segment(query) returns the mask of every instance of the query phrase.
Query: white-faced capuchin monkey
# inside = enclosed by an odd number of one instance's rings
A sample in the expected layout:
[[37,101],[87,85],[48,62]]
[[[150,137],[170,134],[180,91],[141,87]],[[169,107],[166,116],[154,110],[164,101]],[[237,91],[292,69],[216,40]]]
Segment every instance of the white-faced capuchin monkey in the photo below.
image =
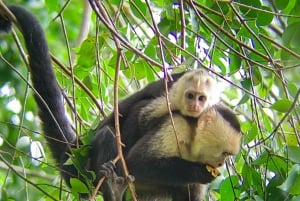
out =
[[[175,132],[171,122],[171,118],[166,115],[164,117],[165,119],[158,130],[149,130],[146,135],[135,144],[128,153],[128,157],[139,154],[144,156],[169,157],[180,157],[185,160],[193,162],[199,162],[207,164],[215,168],[222,166],[224,163],[226,156],[237,154],[240,148],[241,138],[239,124],[233,125],[222,116],[223,111],[230,113],[228,109],[224,106],[219,105],[215,105],[207,109],[196,119],[191,118],[181,115],[178,113],[173,113],[172,119],[173,117],[175,128]],[[142,147],[140,146],[148,147],[142,151],[145,153],[138,153],[134,150],[143,150],[136,147]]]
[[[153,100],[141,100],[132,109],[132,111],[123,122],[125,126],[121,128],[122,137],[122,141],[125,145],[123,151],[130,174],[135,177],[135,187],[139,200],[178,200],[201,201],[205,195],[206,188],[206,184],[211,182],[218,174],[216,168],[224,164],[225,156],[234,155],[239,151],[241,138],[240,129],[240,125],[234,113],[228,108],[218,104],[204,110],[198,118],[185,116],[178,112],[173,112],[173,118],[175,126],[175,132],[171,123],[170,114],[165,114],[159,118],[155,118],[145,127],[139,123],[139,113]],[[108,154],[112,154],[117,155],[117,150],[112,151],[112,147],[116,147],[113,135],[114,130],[110,127],[102,127],[102,129],[98,130],[91,154],[95,160],[91,161],[91,168],[96,172],[98,167],[104,164],[107,165],[106,161],[110,160]],[[115,169],[118,175],[122,175],[122,169],[117,162],[116,167],[110,167],[111,170]],[[116,191],[112,194],[120,196],[120,191]],[[110,171],[111,175],[115,171]],[[99,177],[104,175],[98,174]],[[113,187],[110,189],[118,189]]]
[[219,93],[216,81],[207,71],[200,69],[202,70],[192,70],[186,73],[182,76],[173,84],[168,93],[169,102],[167,103],[166,94],[160,97],[156,98],[152,101],[147,106],[143,108],[141,113],[141,117],[144,123],[154,118],[158,118],[168,113],[169,109],[167,104],[169,104],[171,111],[179,111],[183,116],[197,117],[207,108],[219,102]]
[[[223,160],[216,162],[206,161],[202,164],[200,152],[197,147],[201,142],[200,137],[191,139],[184,137],[184,130],[180,136],[191,146],[190,150],[181,145],[183,155],[177,155],[173,152],[178,145],[169,143],[168,148],[175,146],[169,151],[162,146],[158,147],[154,144],[145,142],[150,138],[152,142],[163,136],[162,132],[170,119],[168,112],[148,120],[147,127],[141,124],[141,110],[157,98],[164,95],[164,80],[160,80],[147,86],[142,90],[130,96],[119,104],[121,133],[123,143],[126,145],[123,150],[131,174],[136,177],[136,187],[141,197],[146,197],[155,183],[163,188],[155,188],[151,195],[159,199],[164,187],[166,190],[162,197],[169,196],[176,200],[186,200],[187,192],[187,185],[191,183],[191,190],[189,194],[192,201],[199,201],[199,184],[205,184],[211,182],[215,177],[215,172],[207,168],[206,162],[214,167]],[[9,10],[15,15],[24,38],[29,57],[29,64],[34,94],[39,110],[39,116],[42,122],[42,129],[51,151],[67,184],[70,186],[70,177],[82,178],[74,165],[64,164],[72,154],[70,149],[76,147],[77,137],[66,115],[62,98],[62,93],[54,74],[47,43],[42,29],[37,19],[23,8],[16,6],[8,6]],[[112,114],[98,126],[94,132],[95,136],[92,142],[90,152],[85,163],[81,164],[84,169],[93,170],[98,177],[93,181],[96,185],[102,176],[109,177],[101,188],[105,201],[121,201],[126,185],[121,166],[118,162],[115,167],[109,162],[117,156],[117,148],[114,136],[114,120]],[[224,126],[221,134],[219,129],[212,130],[209,123],[204,124],[203,130],[209,133],[223,136],[223,132],[235,128],[238,132],[239,124],[234,114],[220,106],[213,106],[218,122],[225,122],[218,124]],[[196,132],[186,133],[188,137],[196,133],[202,115],[198,118],[185,116],[174,111],[175,120],[183,123]],[[4,17],[0,17],[0,31],[8,32],[11,28],[12,23]],[[227,145],[223,144],[223,154],[235,154],[233,150],[227,149]],[[174,82],[170,82],[169,89],[184,73],[173,75]],[[124,185],[115,185],[110,181],[123,180]],[[166,153],[164,157],[159,156],[158,153]],[[138,152],[147,153],[144,157]],[[207,141],[203,144],[206,146],[211,142]],[[147,189],[144,195],[142,189]],[[144,147],[139,145],[145,143]],[[176,122],[176,126],[181,127]]]
[[[130,172],[135,178],[137,194],[140,200],[163,200],[172,198],[172,200],[186,200],[201,201],[205,195],[204,193],[206,189],[204,175],[206,175],[204,170],[202,164],[207,164],[207,171],[211,171],[212,176],[216,177],[219,174],[217,168],[223,165],[227,156],[234,155],[238,153],[240,149],[241,139],[240,126],[234,114],[227,108],[219,104],[211,107],[203,111],[199,118],[193,118],[184,116],[179,113],[173,113],[173,120],[175,125],[176,135],[172,126],[170,116],[166,115],[161,120],[162,123],[152,130],[147,130],[146,134],[131,148],[126,156],[126,161]],[[191,185],[190,192],[188,192],[187,185]]]
[[[219,99],[217,92],[217,85],[215,79],[204,70],[192,70],[185,73],[179,78],[175,77],[175,81],[171,82],[168,87],[170,88],[169,94],[171,111],[179,112],[179,114],[189,117],[191,117],[188,123],[192,123],[206,108],[215,104]],[[133,106],[127,106],[130,108],[130,112],[124,112],[122,107],[119,122],[120,120],[120,126],[122,141],[125,145],[123,152],[125,156],[131,149],[139,139],[143,137],[145,133],[158,127],[161,122],[161,120],[166,121],[166,119],[161,117],[169,116],[169,112],[165,94],[162,89],[157,89],[156,94],[139,101]],[[91,157],[98,159],[91,161],[91,169],[96,172],[98,167],[113,159],[116,156],[117,152],[114,136],[114,122],[112,117],[110,117],[105,121],[101,123],[96,132],[96,137],[93,141],[91,154],[96,153]],[[118,175],[122,175],[120,164],[117,163],[116,170]],[[143,91],[148,89],[150,85],[138,93],[146,93]],[[160,86],[163,87],[163,80],[160,80]],[[103,176],[102,173],[98,174],[99,178]],[[118,106],[123,106],[124,101]],[[176,144],[175,142],[173,147],[176,148]],[[129,100],[126,98],[125,102]],[[99,149],[100,146],[103,149]]]

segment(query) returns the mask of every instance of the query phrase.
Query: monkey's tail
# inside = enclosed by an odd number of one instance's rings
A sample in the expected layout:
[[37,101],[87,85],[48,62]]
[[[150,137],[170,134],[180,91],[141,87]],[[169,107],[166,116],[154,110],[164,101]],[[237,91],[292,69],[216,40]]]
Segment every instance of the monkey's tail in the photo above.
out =
[[[68,158],[67,152],[70,152],[70,146],[75,140],[76,136],[66,115],[66,114],[62,98],[62,94],[57,82],[53,69],[47,43],[44,34],[43,30],[38,20],[30,13],[21,7],[15,6],[9,6],[10,11],[15,15],[24,38],[29,57],[29,64],[33,87],[34,87],[34,96],[39,108],[39,116],[42,122],[43,131],[53,155],[59,164],[62,165]],[[5,31],[6,32],[10,31],[12,24],[11,22],[0,17],[0,31]]]

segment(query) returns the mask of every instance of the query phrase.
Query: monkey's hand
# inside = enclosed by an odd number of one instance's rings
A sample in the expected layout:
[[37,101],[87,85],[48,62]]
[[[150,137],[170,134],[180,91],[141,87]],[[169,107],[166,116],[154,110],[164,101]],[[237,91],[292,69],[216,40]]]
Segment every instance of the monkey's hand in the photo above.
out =
[[209,173],[214,177],[216,177],[220,175],[221,174],[218,169],[211,167],[213,166],[207,165],[206,164],[206,168]]
[[134,177],[130,175],[129,174],[128,178],[122,177],[117,175],[115,171],[115,164],[111,161],[108,162],[101,165],[100,174],[106,177],[104,184],[104,189],[102,189],[103,193],[104,193],[106,198],[105,200],[113,201],[117,201],[122,200],[124,192],[126,191],[128,184],[128,182],[132,182],[134,181]]

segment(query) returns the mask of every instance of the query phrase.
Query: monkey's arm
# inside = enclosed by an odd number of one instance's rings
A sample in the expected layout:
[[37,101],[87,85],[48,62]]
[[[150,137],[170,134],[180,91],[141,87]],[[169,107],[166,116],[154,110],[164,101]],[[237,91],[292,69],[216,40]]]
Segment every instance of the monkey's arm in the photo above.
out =
[[136,179],[140,181],[153,182],[160,184],[171,185],[183,185],[191,183],[201,183],[205,184],[211,182],[215,177],[210,174],[207,170],[205,164],[200,164],[184,160],[177,157],[160,158],[150,157],[143,158],[142,156],[132,155],[133,156],[126,159],[128,167],[130,172]]
[[[147,86],[133,94],[129,96],[124,99],[118,104],[120,117],[119,119],[121,127],[124,123],[124,122],[131,114],[134,109],[135,105],[142,101],[149,100],[159,97],[165,94],[164,79],[160,79],[158,80],[147,85]],[[100,123],[97,129],[98,130],[105,126],[109,125],[114,127],[114,112],[112,112],[105,120]],[[170,88],[181,76],[185,74],[185,72],[181,72],[183,73],[172,74],[172,79],[174,80],[167,82],[167,87]]]
[[[172,148],[177,146],[176,142],[167,140],[168,146],[162,142],[171,135],[173,138],[173,133],[169,131],[170,129],[170,125],[161,123],[167,121],[168,115],[164,118],[160,118],[161,122],[156,127],[151,128],[147,128],[148,130],[131,148],[126,156],[126,160],[129,171],[136,179],[136,181],[146,181],[160,184],[171,185],[182,185],[194,183],[210,183],[215,177],[211,174],[208,171],[205,164],[197,163],[182,159],[176,150]],[[183,124],[184,122],[188,124],[189,122],[181,121],[183,122],[177,121],[177,123],[182,123],[182,130],[177,134],[188,134],[189,130],[185,130],[186,125]],[[181,116],[176,116],[180,117],[173,120],[180,120]]]

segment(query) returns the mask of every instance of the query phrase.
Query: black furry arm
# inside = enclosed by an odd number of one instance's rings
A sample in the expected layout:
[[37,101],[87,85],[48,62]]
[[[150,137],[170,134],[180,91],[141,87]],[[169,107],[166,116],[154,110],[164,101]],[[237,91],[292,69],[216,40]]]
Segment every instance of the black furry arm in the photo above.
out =
[[[129,171],[136,179],[136,181],[148,182],[153,183],[167,185],[183,185],[197,183],[201,183],[205,184],[211,182],[215,177],[210,174],[206,168],[206,164],[197,163],[185,160],[181,158],[175,152],[164,147],[160,142],[160,138],[156,134],[159,132],[164,132],[162,136],[170,134],[164,131],[161,123],[167,120],[163,117],[159,118],[161,122],[152,128],[147,128],[148,132],[143,136],[133,145],[129,151],[126,156],[126,160]],[[176,147],[176,144],[172,145]]]
[[[133,110],[135,110],[137,104],[142,101],[148,101],[163,95],[165,92],[165,88],[164,79],[160,79],[156,81],[149,84],[144,88],[129,96],[124,99],[118,104],[120,125],[122,126],[124,122],[131,114]],[[105,120],[101,122],[97,129],[99,130],[100,129],[105,126],[109,125],[114,127],[114,112],[112,112]],[[167,87],[170,88],[174,82],[176,82],[185,72],[182,73],[172,74],[172,81],[167,82]]]
[[211,182],[214,178],[207,170],[205,165],[187,161],[176,157],[159,158],[151,157],[144,157],[141,155],[131,155],[133,156],[126,159],[128,167],[130,172],[136,179],[140,181],[168,185],[184,185],[194,183],[201,183],[205,184]]

